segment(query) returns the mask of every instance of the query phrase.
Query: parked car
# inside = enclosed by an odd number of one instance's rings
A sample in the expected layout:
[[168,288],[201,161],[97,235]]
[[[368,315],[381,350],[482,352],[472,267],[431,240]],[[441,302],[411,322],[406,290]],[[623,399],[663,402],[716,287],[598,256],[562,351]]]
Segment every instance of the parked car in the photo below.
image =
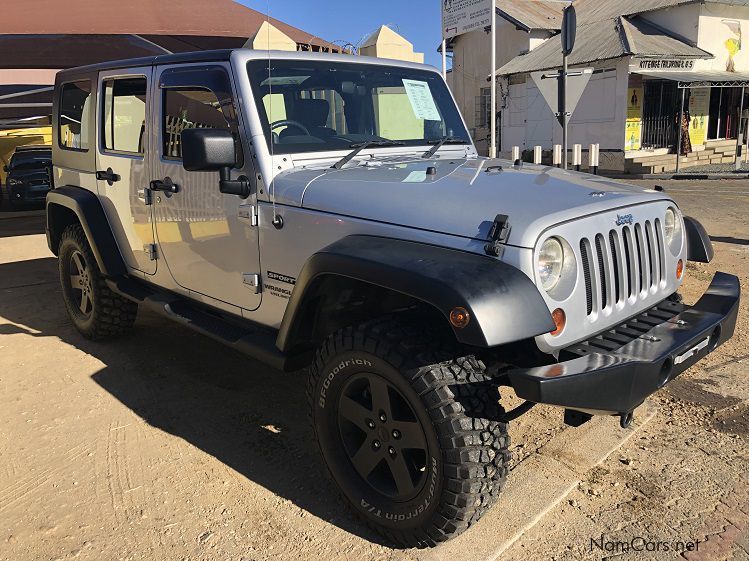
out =
[[[53,154],[55,189],[47,195],[47,235],[50,248],[58,258],[64,301],[73,324],[86,338],[104,339],[132,328],[139,307],[157,312],[285,372],[306,368],[312,429],[325,467],[355,512],[390,539],[405,546],[432,546],[465,531],[496,501],[509,470],[508,423],[537,402],[559,406],[568,424],[579,425],[594,414],[617,415],[626,428],[636,408],[650,395],[733,336],[739,303],[739,279],[718,272],[704,296],[693,306],[683,304],[679,295],[688,260],[706,262],[714,255],[709,237],[696,219],[685,217],[669,195],[575,172],[478,157],[465,124],[440,73],[426,65],[317,53],[270,53],[242,49],[161,56],[64,70],[56,77]],[[500,399],[507,386],[527,403],[505,412]]]
[[23,146],[17,148],[11,157],[10,162],[4,168],[7,174],[4,187],[5,195],[11,208],[15,209],[33,206],[44,206],[46,196],[52,187],[52,151],[50,146]]

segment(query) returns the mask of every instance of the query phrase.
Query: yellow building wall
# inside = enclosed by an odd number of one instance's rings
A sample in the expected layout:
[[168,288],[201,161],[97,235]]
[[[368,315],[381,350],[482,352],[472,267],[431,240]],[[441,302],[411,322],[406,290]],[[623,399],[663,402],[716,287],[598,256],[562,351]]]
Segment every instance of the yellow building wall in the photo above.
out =
[[399,60],[410,62],[420,63],[424,63],[424,53],[419,53],[414,51],[413,44],[397,33],[386,26],[382,26],[378,31],[367,39],[359,50],[360,55]]

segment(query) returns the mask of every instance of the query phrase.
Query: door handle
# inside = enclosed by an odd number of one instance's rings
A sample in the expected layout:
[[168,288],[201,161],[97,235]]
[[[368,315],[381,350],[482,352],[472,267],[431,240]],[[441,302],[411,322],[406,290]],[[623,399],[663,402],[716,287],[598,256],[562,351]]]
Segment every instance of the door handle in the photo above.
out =
[[160,191],[170,193],[177,193],[181,190],[179,185],[174,183],[169,177],[166,177],[162,180],[155,180],[150,183],[150,189],[153,191]]
[[106,181],[111,186],[115,182],[119,182],[122,177],[114,172],[110,166],[106,171],[96,171],[96,179],[102,181]]

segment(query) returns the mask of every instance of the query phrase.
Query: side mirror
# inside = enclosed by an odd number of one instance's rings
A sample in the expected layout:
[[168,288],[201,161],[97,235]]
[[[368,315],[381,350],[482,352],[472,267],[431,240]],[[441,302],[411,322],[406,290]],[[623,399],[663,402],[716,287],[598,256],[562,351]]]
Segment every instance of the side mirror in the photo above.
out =
[[234,138],[230,131],[219,129],[200,129],[192,128],[183,130],[181,134],[181,143],[183,168],[188,171],[218,171],[220,176],[219,187],[221,193],[237,195],[246,199],[251,193],[250,182],[244,175],[235,181],[230,178],[231,169],[236,165],[235,143]]
[[4,165],[3,168],[4,172],[8,173],[10,171],[8,166],[6,165]]

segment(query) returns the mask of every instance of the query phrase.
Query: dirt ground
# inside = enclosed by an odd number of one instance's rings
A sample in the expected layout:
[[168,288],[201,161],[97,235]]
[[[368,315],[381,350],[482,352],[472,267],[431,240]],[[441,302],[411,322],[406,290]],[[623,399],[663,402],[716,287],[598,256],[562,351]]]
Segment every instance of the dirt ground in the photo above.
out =
[[[392,550],[350,517],[319,468],[307,424],[303,376],[280,374],[172,323],[142,312],[132,333],[112,343],[92,343],[79,336],[70,325],[62,307],[54,258],[46,250],[42,217],[0,219],[0,561],[76,560],[333,560],[415,559],[417,552]],[[686,554],[689,559],[748,559],[749,493],[749,391],[746,384],[748,312],[744,303],[735,338],[656,395],[657,417],[610,459],[592,471],[578,489],[518,541],[501,559],[677,559],[676,542],[699,541],[699,551]],[[715,240],[716,258],[711,265],[690,267],[684,293],[688,301],[696,301],[717,269],[738,273],[745,291],[749,286],[749,182],[664,182],[686,213],[699,217]],[[560,411],[539,406],[511,426],[514,466],[563,429]],[[622,552],[623,545],[640,536],[644,548],[660,542],[661,552]]]

